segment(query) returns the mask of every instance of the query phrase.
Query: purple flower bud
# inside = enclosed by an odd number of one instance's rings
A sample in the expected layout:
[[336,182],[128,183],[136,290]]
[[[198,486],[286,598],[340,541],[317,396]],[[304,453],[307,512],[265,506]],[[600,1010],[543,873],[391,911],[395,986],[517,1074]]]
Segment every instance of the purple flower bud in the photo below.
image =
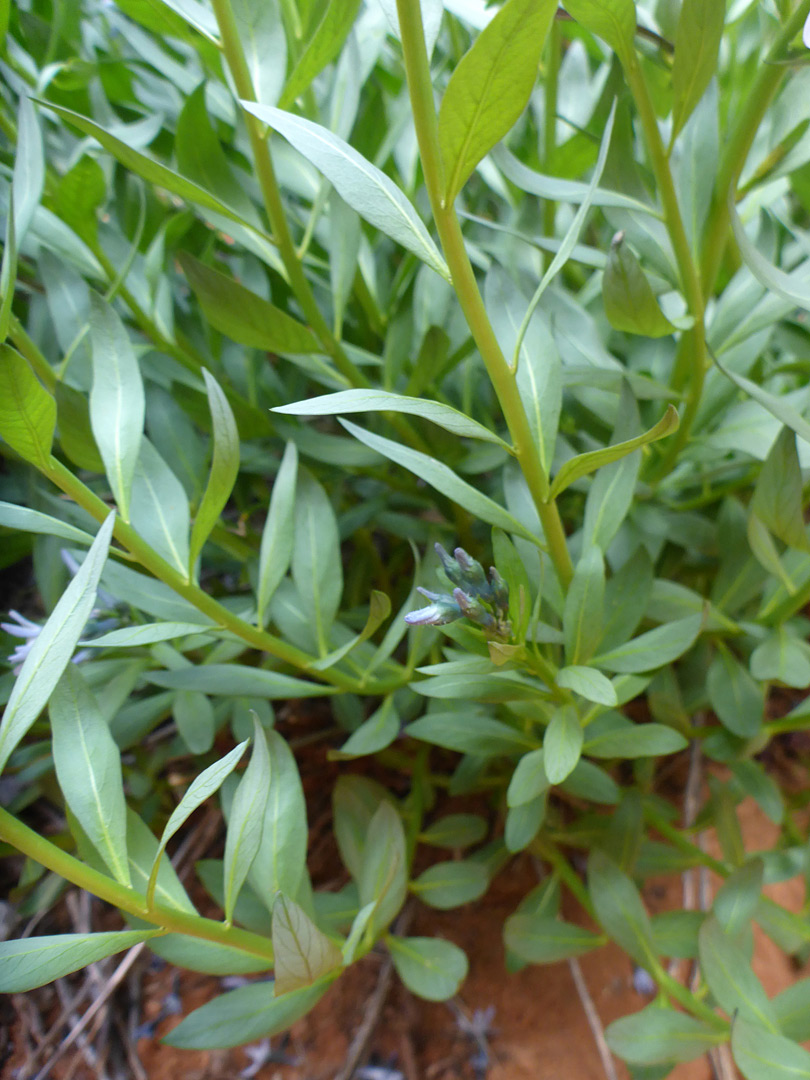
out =
[[495,567],[491,567],[489,573],[494,604],[505,616],[508,612],[509,602],[509,595],[508,586]]
[[462,611],[458,604],[451,597],[441,594],[433,593],[420,587],[417,590],[433,602],[430,605],[407,614],[404,620],[410,625],[427,625],[438,626],[445,625],[461,617]]
[[460,588],[456,588],[453,593],[453,597],[464,615],[469,619],[486,629],[494,629],[496,624],[494,617],[486,609],[478,598],[470,596]]
[[443,547],[439,542],[434,545],[437,554],[442,564],[443,569],[447,577],[454,586],[460,586],[464,583],[461,569],[458,563]]
[[464,549],[459,547],[454,550],[454,555],[463,575],[463,585],[470,592],[480,595],[483,599],[491,600],[492,593],[483,568],[479,562],[471,557]]

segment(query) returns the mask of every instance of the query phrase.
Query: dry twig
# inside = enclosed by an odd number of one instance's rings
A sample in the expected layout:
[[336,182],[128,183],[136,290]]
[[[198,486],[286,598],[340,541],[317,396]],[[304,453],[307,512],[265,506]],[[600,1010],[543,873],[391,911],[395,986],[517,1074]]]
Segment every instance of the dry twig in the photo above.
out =
[[578,960],[574,958],[569,958],[568,963],[575,986],[597,1048],[606,1077],[610,1080],[619,1080],[610,1050],[605,1039],[603,1027],[597,1011],[586,984]]

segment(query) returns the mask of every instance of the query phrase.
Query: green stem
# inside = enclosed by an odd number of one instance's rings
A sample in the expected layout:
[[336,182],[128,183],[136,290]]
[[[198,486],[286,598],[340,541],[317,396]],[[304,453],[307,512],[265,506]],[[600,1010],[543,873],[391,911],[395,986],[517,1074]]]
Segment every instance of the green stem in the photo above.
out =
[[266,959],[272,964],[273,958],[272,944],[268,939],[249,931],[224,925],[208,918],[159,905],[148,906],[145,896],[86,865],[36,833],[0,807],[0,837],[28,857],[75,885],[110,903],[120,910],[168,931],[189,935],[242,951]]
[[672,174],[647,84],[637,57],[634,52],[625,65],[625,75],[634,98],[664,210],[664,218],[672,246],[689,312],[694,320],[694,326],[682,335],[674,372],[673,389],[680,390],[681,371],[686,367],[692,374],[683,415],[677,432],[668,442],[666,451],[658,463],[656,473],[659,478],[671,471],[681,451],[688,441],[701,399],[708,360],[705,339],[705,301],[700,279],[685,230]]
[[[406,674],[364,687],[361,680],[334,669],[320,672],[310,670],[317,659],[271,634],[252,625],[238,617],[199,587],[185,578],[156,553],[131,526],[116,517],[114,537],[133,554],[140,564],[218,625],[231,631],[252,647],[345,691],[362,692],[375,695],[390,692],[409,681]],[[53,456],[45,475],[98,521],[103,522],[109,514],[109,507]]]
[[[561,57],[561,32],[559,20],[555,19],[552,23],[547,44],[548,54],[544,88],[543,166],[546,173],[552,176],[556,147],[556,131],[559,76]],[[556,204],[554,200],[546,199],[543,208],[543,234],[551,240],[555,236]],[[544,267],[546,270],[553,258],[553,253],[549,251],[543,254]]]
[[704,236],[701,273],[704,295],[708,296],[713,291],[728,239],[730,222],[729,200],[737,185],[752,145],[764,117],[788,69],[787,65],[777,62],[801,29],[810,12],[810,0],[802,0],[780,31],[769,54],[761,65],[742,108],[738,113],[735,126],[722,154]]
[[[318,306],[298,255],[290,233],[263,123],[246,111],[244,115],[252,150],[255,168],[273,235],[292,288],[309,323],[340,373],[355,387],[366,387],[370,384],[362,373],[349,358],[332,333]],[[256,101],[255,91],[247,64],[230,0],[211,0],[219,29],[223,53],[231,73],[239,98],[249,101]]]
[[438,126],[419,0],[397,0],[403,54],[423,172],[434,218],[457,297],[497,395],[514,445],[514,449],[540,518],[551,559],[563,588],[567,587],[573,575],[573,567],[556,501],[549,499],[549,485],[518,389],[515,377],[503,354],[489,320],[465,246],[461,228],[453,205],[446,203],[443,194],[443,178]]

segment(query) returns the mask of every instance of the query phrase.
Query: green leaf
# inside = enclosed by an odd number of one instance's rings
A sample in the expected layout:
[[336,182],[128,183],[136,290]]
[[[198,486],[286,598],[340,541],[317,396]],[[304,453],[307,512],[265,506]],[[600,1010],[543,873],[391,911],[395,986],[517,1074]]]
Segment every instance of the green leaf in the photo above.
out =
[[745,953],[735,940],[726,934],[715,917],[710,916],[705,921],[699,934],[699,954],[702,974],[718,1004],[731,1016],[738,1014],[743,1019],[775,1033],[779,1030],[775,1013],[760,983],[752,971]]
[[133,648],[203,633],[206,629],[198,623],[162,622],[122,628],[111,631],[96,638],[79,642],[84,647],[109,648]]
[[727,1033],[691,1016],[654,1003],[635,1013],[613,1022],[606,1030],[607,1043],[613,1053],[630,1064],[649,1065],[690,1061],[704,1054],[713,1047],[726,1041]]
[[638,890],[630,878],[620,870],[606,854],[597,849],[592,852],[588,862],[588,887],[597,918],[610,937],[639,964],[646,967],[655,954],[650,921]]
[[43,470],[48,469],[56,421],[56,404],[53,397],[38,381],[26,360],[16,350],[3,343],[0,347],[0,437],[20,456]]
[[720,646],[709,668],[706,685],[711,706],[725,727],[740,738],[754,737],[761,729],[764,716],[764,698],[761,688],[747,671],[726,647]]
[[478,163],[510,130],[526,106],[537,78],[538,65],[548,31],[556,9],[554,0],[509,0],[481,32],[471,48],[454,69],[441,102],[438,121],[439,137],[445,175],[444,204],[451,204]]
[[225,204],[203,187],[134,149],[88,118],[50,102],[42,101],[38,103],[49,109],[85,134],[98,141],[116,160],[154,186],[168,191],[187,201],[224,216],[232,221],[250,226],[237,211]]
[[686,747],[688,743],[682,734],[667,726],[655,723],[635,724],[622,718],[624,722],[598,734],[593,734],[590,728],[582,751],[590,756],[601,758],[631,758],[663,755],[676,752]]
[[646,432],[632,439],[594,451],[590,451],[576,456],[563,464],[555,477],[551,487],[551,498],[554,498],[578,479],[625,457],[641,447],[674,433],[678,428],[680,422],[678,413],[674,406],[669,405],[662,419]]
[[719,370],[736,385],[771,414],[796,433],[805,443],[810,443],[810,424],[803,417],[800,412],[783,397],[776,396],[758,386],[757,384],[726,367],[714,356],[714,361]]
[[16,239],[14,229],[14,198],[12,189],[9,193],[9,197],[2,260],[0,264],[0,342],[5,342],[10,328],[17,275],[17,267],[18,263]]
[[[628,513],[632,502],[641,462],[641,451],[636,451],[615,462],[600,468],[591,485],[586,499],[583,526],[583,550],[593,543],[605,551]],[[640,429],[640,422],[637,403],[630,385],[627,381],[622,381],[613,438],[618,444],[637,435]]]
[[547,798],[545,793],[527,802],[509,808],[506,817],[504,832],[504,842],[507,850],[512,853],[516,853],[527,848],[537,834],[545,819],[547,804]]
[[45,164],[42,135],[37,114],[30,97],[24,92],[20,95],[17,122],[17,135],[12,180],[14,224],[13,228],[15,243],[19,247],[23,240],[42,196],[45,178]]
[[216,664],[212,663],[173,671],[151,671],[146,674],[147,679],[156,685],[178,690],[196,690],[207,694],[227,696],[255,696],[273,700],[328,695],[334,692],[334,688],[302,680],[270,670],[233,664]]
[[575,708],[570,705],[564,705],[556,710],[545,733],[543,744],[544,757],[543,762],[544,770],[551,784],[558,784],[563,782],[575,768],[580,756],[584,739],[583,730]]
[[148,439],[144,437],[140,443],[140,452],[127,499],[129,510],[129,520],[143,539],[176,570],[186,578],[189,565],[189,533],[190,515],[187,495],[181,483]]
[[479,519],[537,544],[539,540],[513,516],[491,499],[459,477],[446,465],[435,458],[378,435],[366,431],[349,421],[341,419],[342,426],[361,442],[382,455],[407,469]]
[[810,685],[810,651],[806,642],[796,637],[782,625],[757,646],[750,657],[750,670],[755,679],[765,681],[776,681],[798,689],[803,689]]
[[573,691],[589,701],[611,707],[615,707],[618,703],[616,690],[612,683],[603,673],[592,667],[576,665],[570,665],[560,670],[557,674],[555,681],[559,687]]
[[578,798],[586,799],[590,802],[599,803],[606,805],[616,805],[620,799],[620,790],[614,779],[603,769],[591,762],[581,758],[573,771],[561,786],[562,790]]
[[276,992],[281,995],[310,986],[323,976],[341,966],[343,961],[341,950],[319,929],[299,906],[282,894],[278,894],[273,906],[272,921],[272,937],[275,962],[275,980]]
[[353,732],[339,750],[330,753],[330,759],[347,759],[364,756],[376,753],[390,745],[400,732],[401,721],[396,708],[393,695],[388,695],[370,717]]
[[330,181],[342,198],[368,222],[413,253],[443,277],[449,280],[449,270],[413,206],[393,181],[339,137],[320,125],[279,109],[243,101],[243,107],[283,136]]
[[260,843],[257,856],[250,870],[249,879],[256,893],[268,903],[277,892],[282,891],[289,897],[299,899],[306,874],[306,858],[308,833],[306,803],[295,758],[284,738],[276,730],[267,730],[266,737],[272,779],[264,813]]
[[751,503],[751,509],[771,532],[790,547],[810,552],[810,545],[805,528],[803,511],[802,474],[797,451],[795,434],[790,428],[784,427],[772,447],[757,479]]
[[353,389],[307,399],[275,408],[272,412],[305,416],[340,415],[351,413],[373,411],[387,411],[413,415],[432,422],[456,435],[490,442],[503,447],[511,452],[509,445],[487,428],[458,410],[438,402],[372,389]]
[[[140,892],[145,892],[158,849],[158,841],[148,826],[132,809],[127,808],[127,849],[131,879],[135,889]],[[169,907],[192,914],[196,914],[194,906],[169,860],[164,858],[160,863],[155,890],[155,897],[158,904]],[[87,860],[83,850],[81,855]]]
[[652,916],[651,922],[656,953],[662,956],[689,959],[698,958],[698,934],[705,915],[700,911],[675,910]]
[[563,629],[565,640],[565,654],[567,663],[574,665],[587,662],[593,654],[602,636],[602,614],[604,603],[605,582],[604,561],[600,548],[593,546],[584,552],[577,564],[573,578],[566,596],[563,614]]
[[206,540],[217,521],[230,496],[239,471],[239,435],[233,415],[227,400],[218,383],[207,370],[203,369],[213,427],[213,454],[211,468],[204,495],[198,508],[191,534],[188,569],[189,576],[193,575],[193,568]]
[[507,919],[504,928],[504,938],[506,946],[527,963],[542,964],[555,963],[562,960],[583,955],[605,943],[606,938],[576,925],[546,916],[527,913],[516,913]]
[[208,767],[192,781],[182,798],[171,814],[164,828],[150,873],[146,892],[147,898],[151,898],[155,889],[161,858],[169,841],[198,807],[217,791],[226,778],[238,764],[248,744],[246,740],[234,748],[221,759]]
[[308,472],[303,471],[298,478],[295,502],[294,521],[294,543],[291,562],[293,579],[322,657],[327,654],[330,631],[338,610],[343,589],[343,580],[339,533],[335,514],[325,490]]
[[796,982],[771,1000],[781,1033],[785,1036],[797,1042],[804,1042],[810,1038],[810,978],[803,978]]
[[259,556],[259,574],[257,592],[257,613],[259,626],[264,627],[268,606],[279,584],[287,572],[292,555],[294,538],[294,513],[298,457],[297,449],[294,443],[288,441],[273,486],[268,512],[262,534]]
[[166,1045],[187,1049],[210,1049],[234,1047],[283,1032],[313,1008],[334,980],[334,975],[330,974],[315,984],[276,998],[274,984],[270,982],[259,982],[222,994],[190,1014],[162,1040]]
[[408,868],[405,835],[400,816],[389,802],[381,802],[369,823],[358,881],[361,907],[376,900],[377,906],[370,924],[372,938],[376,938],[386,928],[399,912],[406,898]]
[[224,866],[224,906],[226,921],[231,922],[236,899],[260,848],[266,806],[271,782],[271,772],[270,759],[264,731],[254,714],[254,741],[251,759],[237,788],[232,802],[225,843]]
[[626,673],[637,673],[654,670],[676,660],[694,644],[702,627],[703,615],[695,615],[668,623],[640,635],[621,646],[593,658],[592,664],[613,672]]
[[[808,287],[806,271],[803,266],[790,275],[768,262],[748,236],[738,214],[732,192],[729,192],[729,210],[732,228],[742,259],[755,278],[769,291],[781,297],[789,303],[810,312],[810,287]],[[742,377],[739,376],[733,380],[740,385]],[[725,374],[730,375],[729,371],[721,368]],[[793,426],[785,418],[784,423]]]
[[90,335],[93,364],[93,383],[90,395],[90,418],[93,432],[115,500],[125,521],[129,521],[130,498],[141,446],[145,408],[144,388],[138,361],[126,330],[111,306],[95,294],[91,293]]
[[291,73],[279,102],[281,108],[288,110],[307,89],[318,74],[338,56],[353,25],[360,5],[360,0],[329,0],[322,18]]
[[0,728],[0,773],[5,766],[10,755],[37,718],[69,663],[95,602],[99,579],[106,559],[116,515],[111,513],[101,527],[82,565],[60,599],[25,659],[7,702]]
[[520,758],[510,781],[507,791],[507,805],[511,808],[530,802],[547,791],[551,783],[546,773],[544,765],[544,750],[540,748],[526,753]]
[[273,967],[272,958],[249,953],[243,950],[203,940],[197,937],[174,933],[153,939],[149,946],[150,950],[169,964],[210,975],[225,976],[257,973],[266,971]]
[[0,942],[0,993],[22,993],[67,975],[106,957],[130,948],[162,932],[155,930],[53,935]]
[[673,142],[705,92],[717,67],[719,49],[724,27],[725,7],[711,0],[683,0],[681,7],[675,39],[675,49],[672,76],[673,101],[671,142]]
[[487,824],[483,818],[475,814],[465,814],[451,814],[441,818],[434,822],[418,835],[420,842],[436,847],[455,849],[465,848],[478,843],[486,837],[488,830]]
[[782,1035],[766,1030],[760,1025],[742,1019],[735,1021],[732,1030],[731,1048],[734,1060],[746,1080],[799,1080],[810,1077],[810,1053],[799,1045]]
[[0,526],[15,530],[53,536],[83,545],[90,545],[93,539],[91,535],[65,522],[44,513],[22,506],[0,501]]
[[93,436],[90,421],[88,397],[63,382],[58,381],[55,388],[55,394],[57,409],[58,437],[63,451],[70,461],[82,468],[97,473],[104,473],[104,466]]
[[463,753],[480,754],[484,755],[515,754],[534,747],[536,740],[503,723],[469,709],[456,712],[429,713],[406,727],[405,734],[417,739]]
[[664,314],[637,258],[624,241],[624,232],[614,235],[602,281],[602,291],[605,313],[610,324],[616,330],[631,334],[654,338],[667,336],[675,332],[676,328]]
[[54,764],[60,788],[71,811],[117,881],[131,888],[127,856],[125,802],[120,754],[96,700],[76,665],[68,664],[52,693],[49,708],[51,723]]
[[379,784],[358,775],[342,775],[338,779],[333,792],[333,814],[335,838],[344,864],[356,882],[361,875],[369,825],[381,802],[389,799],[388,793]]
[[616,53],[624,65],[632,61],[634,54],[634,39],[636,27],[635,5],[633,0],[566,0],[566,9],[571,16],[585,28],[603,39]]
[[205,265],[186,253],[181,253],[178,258],[191,287],[200,303],[206,318],[213,327],[240,344],[276,353],[311,353],[320,351],[320,346],[313,334],[306,326],[226,275]]
[[440,938],[412,937],[403,938],[389,935],[386,942],[395,968],[406,987],[417,996],[430,1001],[442,1001],[450,999],[456,994],[468,971],[468,962],[465,953],[456,945]]
[[258,4],[250,0],[231,0],[234,18],[256,100],[271,105],[275,105],[284,84],[287,55],[286,39],[279,0],[263,0]]
[[423,902],[431,907],[443,910],[454,908],[479,898],[485,893],[489,883],[489,876],[483,864],[470,861],[448,861],[435,864],[426,870],[410,884],[410,888]]
[[715,896],[712,906],[713,913],[722,930],[728,935],[733,938],[740,934],[747,926],[753,917],[758,905],[763,882],[764,865],[761,859],[755,858],[750,860],[732,874],[723,884]]

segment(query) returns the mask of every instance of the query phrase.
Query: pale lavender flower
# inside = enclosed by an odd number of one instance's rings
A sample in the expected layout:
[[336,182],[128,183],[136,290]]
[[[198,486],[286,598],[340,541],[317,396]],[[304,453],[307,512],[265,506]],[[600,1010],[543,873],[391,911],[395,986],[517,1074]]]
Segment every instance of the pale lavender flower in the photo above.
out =
[[454,621],[462,616],[462,611],[458,604],[450,597],[441,594],[433,593],[421,587],[416,590],[432,601],[431,605],[404,615],[405,621],[410,625],[421,625],[442,626]]
[[810,50],[810,14],[805,23],[803,33],[803,41],[806,47]]
[[0,623],[0,628],[13,637],[22,639],[8,658],[8,662],[13,665],[14,675],[18,674],[22,665],[33,645],[34,641],[41,631],[42,627],[23,616],[15,610],[9,610],[9,616],[14,622]]

